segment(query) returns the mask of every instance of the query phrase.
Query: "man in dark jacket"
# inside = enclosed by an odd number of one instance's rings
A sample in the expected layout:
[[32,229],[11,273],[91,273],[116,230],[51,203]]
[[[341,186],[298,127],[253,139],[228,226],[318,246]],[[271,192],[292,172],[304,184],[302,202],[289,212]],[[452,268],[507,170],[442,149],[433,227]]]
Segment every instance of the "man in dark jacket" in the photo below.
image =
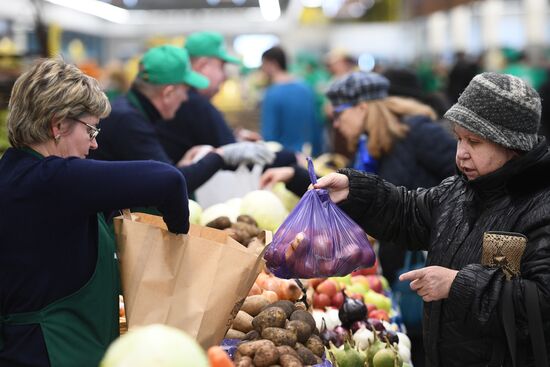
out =
[[[113,102],[111,114],[99,123],[102,134],[98,138],[99,148],[91,152],[89,157],[93,159],[118,161],[123,160],[154,160],[176,165],[183,156],[172,158],[166,153],[160,141],[155,126],[159,121],[173,118],[181,103],[187,99],[188,87],[205,88],[209,85],[208,79],[191,69],[187,52],[183,49],[175,46],[166,45],[153,48],[146,52],[140,62],[140,70],[130,91]],[[190,165],[178,165],[186,179],[188,191],[193,191],[205,182],[216,172],[226,166],[236,166],[241,163],[252,163],[267,164],[273,162],[274,156],[264,145],[248,142],[225,145],[207,154],[197,162]]]
[[[530,366],[549,350],[542,337],[535,337],[537,331],[549,330],[550,318],[550,184],[547,172],[550,168],[550,154],[543,138],[538,137],[537,130],[540,122],[541,102],[538,94],[521,79],[506,74],[484,73],[475,77],[445,117],[454,122],[458,141],[456,162],[461,174],[448,178],[435,188],[408,191],[402,187],[397,187],[376,176],[346,169],[321,179],[315,188],[329,188],[333,200],[337,202],[370,234],[381,240],[402,244],[411,249],[428,250],[427,267],[402,275],[401,280],[411,280],[411,287],[424,299],[424,340],[428,366],[509,366],[514,358],[519,366]],[[490,231],[499,231],[497,247],[503,251],[482,264],[482,254],[493,248],[484,239]],[[528,243],[522,255],[521,243],[525,237]],[[520,271],[512,271],[517,263]]]
[[[205,76],[209,82],[208,87],[204,88],[191,87],[188,92],[188,99],[180,105],[174,117],[156,124],[156,128],[161,144],[168,155],[172,160],[177,161],[187,152],[195,146],[208,145],[216,148],[227,144],[231,144],[237,141],[232,129],[230,128],[221,111],[210,101],[219,91],[227,76],[225,68],[229,64],[240,65],[239,59],[229,54],[226,49],[224,40],[222,35],[216,32],[196,32],[188,35],[184,48],[189,53],[192,70]],[[276,166],[291,164],[296,162],[295,154],[289,151],[276,152],[275,160],[272,164]],[[241,140],[261,140],[261,135],[248,130],[241,130]]]

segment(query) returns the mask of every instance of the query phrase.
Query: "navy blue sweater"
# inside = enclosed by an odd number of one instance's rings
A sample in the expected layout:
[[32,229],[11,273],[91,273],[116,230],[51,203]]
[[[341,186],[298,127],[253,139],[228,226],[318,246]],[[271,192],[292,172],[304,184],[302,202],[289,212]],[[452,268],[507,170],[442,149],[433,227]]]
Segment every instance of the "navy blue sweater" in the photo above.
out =
[[[208,98],[202,95],[192,88],[189,92],[189,100],[183,103],[178,110],[174,119],[170,120],[160,120],[155,125],[159,139],[166,153],[172,161],[178,161],[188,150],[197,145],[210,145],[216,147],[237,142],[231,129],[222,114],[211,102]],[[291,165],[296,163],[296,157],[293,151],[286,150],[282,150],[276,153],[275,161],[264,168],[286,166]],[[231,170],[235,167],[225,167],[225,169]]]
[[[25,151],[10,148],[6,151],[0,162],[0,315],[39,310],[52,302],[70,294],[82,287],[93,274],[97,258],[97,213],[139,206],[156,206],[163,215],[169,229],[174,232],[186,233],[189,227],[187,195],[184,176],[177,170],[168,164],[153,162],[105,162],[72,158],[65,159],[53,156],[41,159]],[[10,326],[5,325],[3,331],[7,345],[0,352],[0,366],[49,366],[39,325]],[[12,362],[14,357],[23,363],[19,364]]]
[[[155,126],[161,120],[161,116],[148,99],[136,90],[132,90],[140,102],[143,112],[139,111],[128,99],[127,96],[121,96],[112,103],[112,113],[106,118],[101,120],[98,126],[102,129],[97,138],[98,149],[89,153],[89,157],[94,159],[114,161],[129,160],[153,160],[173,164],[181,159],[183,155],[172,159],[168,156],[160,142]],[[213,174],[224,166],[222,157],[214,153],[210,153],[196,163],[185,167],[178,168],[184,175],[186,179],[188,190],[193,191],[209,179]]]
[[225,120],[221,112],[212,104],[208,98],[202,95],[194,89],[190,89],[188,93],[189,99],[180,106],[174,119],[170,120],[159,121],[156,126],[160,140],[166,152],[171,159],[175,161],[179,160],[183,155],[187,151],[195,145],[210,145],[216,147],[232,143],[236,141],[232,131]]

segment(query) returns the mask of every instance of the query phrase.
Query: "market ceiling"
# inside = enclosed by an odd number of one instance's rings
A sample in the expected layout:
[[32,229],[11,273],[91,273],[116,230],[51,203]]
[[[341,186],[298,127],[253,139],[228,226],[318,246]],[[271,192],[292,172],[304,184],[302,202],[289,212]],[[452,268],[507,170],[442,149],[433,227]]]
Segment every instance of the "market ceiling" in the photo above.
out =
[[[172,10],[176,9],[180,10],[191,9],[197,9],[240,8],[248,8],[259,7],[259,0],[101,0],[103,1],[119,7],[131,10]],[[279,0],[281,10],[285,10],[290,0]]]

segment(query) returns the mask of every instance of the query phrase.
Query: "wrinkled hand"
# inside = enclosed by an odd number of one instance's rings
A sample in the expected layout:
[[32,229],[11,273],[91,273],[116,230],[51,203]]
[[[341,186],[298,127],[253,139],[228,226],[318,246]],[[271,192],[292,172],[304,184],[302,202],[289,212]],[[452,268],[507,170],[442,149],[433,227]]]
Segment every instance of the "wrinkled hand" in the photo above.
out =
[[333,202],[338,203],[348,198],[349,192],[349,180],[347,176],[342,174],[336,173],[332,173],[319,179],[313,187],[316,189],[328,189],[330,197]]
[[424,268],[411,271],[403,274],[398,278],[402,281],[411,280],[410,287],[413,290],[427,302],[436,301],[447,298],[449,294],[451,286],[455,278],[458,271],[438,266],[429,266]]
[[295,173],[295,169],[292,167],[278,167],[276,168],[271,168],[265,171],[260,178],[260,188],[264,189],[265,188],[270,188],[274,185],[279,182],[283,182],[285,183],[289,181],[293,177]]
[[232,166],[237,166],[241,164],[252,164],[267,165],[273,163],[276,154],[269,150],[265,144],[258,142],[237,142],[239,143],[234,143],[223,146],[220,149],[221,154],[226,164]]
[[181,160],[177,164],[178,167],[187,166],[194,163],[208,153],[214,151],[213,147],[209,145],[198,145],[194,146],[186,152]]

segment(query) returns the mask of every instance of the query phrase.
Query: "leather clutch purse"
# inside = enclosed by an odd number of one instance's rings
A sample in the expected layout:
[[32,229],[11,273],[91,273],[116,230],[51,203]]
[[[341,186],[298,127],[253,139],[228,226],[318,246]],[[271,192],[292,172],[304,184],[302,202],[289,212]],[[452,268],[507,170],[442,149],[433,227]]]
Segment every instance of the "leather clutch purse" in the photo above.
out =
[[527,243],[527,237],[521,233],[505,232],[490,231],[483,234],[483,248],[481,264],[486,266],[495,267],[500,267],[505,274],[508,281],[512,278],[520,275],[520,267],[521,259]]

